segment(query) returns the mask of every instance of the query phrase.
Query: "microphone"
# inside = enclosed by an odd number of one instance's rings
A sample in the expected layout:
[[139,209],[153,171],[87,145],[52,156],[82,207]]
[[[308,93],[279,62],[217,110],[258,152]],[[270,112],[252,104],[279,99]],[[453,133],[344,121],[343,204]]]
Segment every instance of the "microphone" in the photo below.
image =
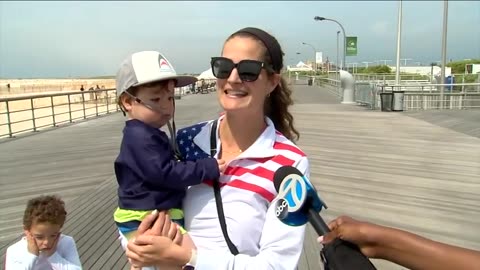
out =
[[[325,222],[319,214],[323,208],[327,209],[326,205],[320,198],[311,182],[297,169],[291,166],[282,166],[274,173],[274,186],[278,193],[275,205],[275,213],[278,219],[287,225],[294,226],[300,226],[309,222],[315,230],[319,236],[327,234],[330,230]],[[367,257],[362,254],[357,246],[352,243],[344,241],[340,239],[335,239],[332,243],[326,244],[321,252],[321,258],[325,265],[326,270],[372,270],[376,269]]]
[[323,235],[329,232],[329,228],[318,214],[323,208],[327,209],[326,204],[320,199],[310,181],[306,180],[302,173],[294,167],[288,166],[282,166],[274,173],[274,184],[278,194],[278,199],[276,203],[276,216],[284,223],[291,226],[298,226],[306,224],[309,221],[319,235]]

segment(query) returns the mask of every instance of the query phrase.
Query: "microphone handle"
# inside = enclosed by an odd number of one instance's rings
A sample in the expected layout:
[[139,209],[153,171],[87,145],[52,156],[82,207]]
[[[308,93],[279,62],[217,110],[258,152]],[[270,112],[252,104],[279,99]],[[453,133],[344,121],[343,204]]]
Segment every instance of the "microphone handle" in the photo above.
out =
[[336,238],[333,242],[326,244],[321,252],[321,257],[324,264],[324,268],[330,270],[376,270],[376,268],[366,256],[362,254],[358,247],[352,243]]
[[331,231],[330,230],[325,222],[315,209],[309,207],[308,212],[308,219],[310,223],[313,227],[319,236],[321,236],[326,234]]
[[[358,247],[354,244],[337,238],[333,242],[326,244],[321,252],[321,256],[325,266],[325,269],[332,270],[376,270],[375,266],[370,261],[366,256],[362,254]],[[330,230],[322,218],[313,208],[309,208],[308,213],[308,218],[310,223],[314,228],[318,235],[321,236],[331,231]]]

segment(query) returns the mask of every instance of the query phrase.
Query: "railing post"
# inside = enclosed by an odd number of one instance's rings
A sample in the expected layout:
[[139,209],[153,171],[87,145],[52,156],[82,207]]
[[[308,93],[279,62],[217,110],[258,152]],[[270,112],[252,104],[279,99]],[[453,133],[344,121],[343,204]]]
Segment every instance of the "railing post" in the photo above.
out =
[[83,114],[84,119],[86,119],[85,107],[85,103],[84,92],[82,92],[82,100]]
[[33,131],[36,132],[36,128],[35,117],[34,109],[33,98],[30,98],[31,102],[32,119],[33,127]]
[[70,94],[68,94],[68,98],[69,114],[69,122],[72,123],[72,116],[71,105],[71,101]]
[[425,110],[424,105],[424,101],[425,97],[424,92],[424,87],[423,85],[421,86],[422,92],[421,107],[422,110]]
[[56,125],[55,113],[54,109],[53,100],[53,96],[50,96],[51,102],[52,117],[53,123],[54,128]]
[[98,92],[95,91],[94,96],[95,94],[95,102],[96,116],[98,116]]
[[7,122],[9,133],[9,137],[12,138],[13,136],[12,132],[11,123],[9,108],[9,103],[10,102],[6,101],[6,108],[7,118]]
[[105,91],[106,99],[107,113],[107,115],[110,111],[109,110],[109,97],[108,90]]

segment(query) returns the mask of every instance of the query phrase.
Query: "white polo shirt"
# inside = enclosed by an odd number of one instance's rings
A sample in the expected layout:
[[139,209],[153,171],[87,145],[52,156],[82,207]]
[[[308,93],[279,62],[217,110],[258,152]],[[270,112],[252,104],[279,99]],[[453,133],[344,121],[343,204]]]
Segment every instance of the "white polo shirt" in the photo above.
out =
[[[305,226],[295,227],[288,226],[279,221],[275,215],[272,201],[277,194],[273,182],[273,175],[278,168],[287,165],[297,167],[308,179],[309,173],[309,162],[304,153],[289,140],[276,131],[271,120],[266,118],[267,127],[254,144],[229,163],[224,173],[220,178],[222,199],[229,237],[240,252],[236,257],[231,254],[226,243],[220,227],[211,181],[189,188],[184,202],[185,226],[198,249],[197,269],[295,269],[302,251]],[[184,129],[201,129],[195,136],[190,136],[194,144],[186,148],[181,145],[191,143],[181,136],[183,130],[179,130],[180,149],[184,155],[194,155],[199,148],[206,153],[210,154],[210,132],[212,121]],[[222,145],[217,133],[217,154]]]

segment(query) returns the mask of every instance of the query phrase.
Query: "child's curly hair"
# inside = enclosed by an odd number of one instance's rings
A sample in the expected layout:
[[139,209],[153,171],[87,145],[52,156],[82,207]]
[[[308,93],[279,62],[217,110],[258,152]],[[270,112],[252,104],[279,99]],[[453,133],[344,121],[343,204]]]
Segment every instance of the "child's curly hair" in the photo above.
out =
[[30,229],[33,223],[37,223],[48,222],[52,224],[63,226],[65,221],[67,212],[66,213],[64,201],[57,196],[39,196],[28,201],[27,206],[24,213],[23,222],[25,229]]

